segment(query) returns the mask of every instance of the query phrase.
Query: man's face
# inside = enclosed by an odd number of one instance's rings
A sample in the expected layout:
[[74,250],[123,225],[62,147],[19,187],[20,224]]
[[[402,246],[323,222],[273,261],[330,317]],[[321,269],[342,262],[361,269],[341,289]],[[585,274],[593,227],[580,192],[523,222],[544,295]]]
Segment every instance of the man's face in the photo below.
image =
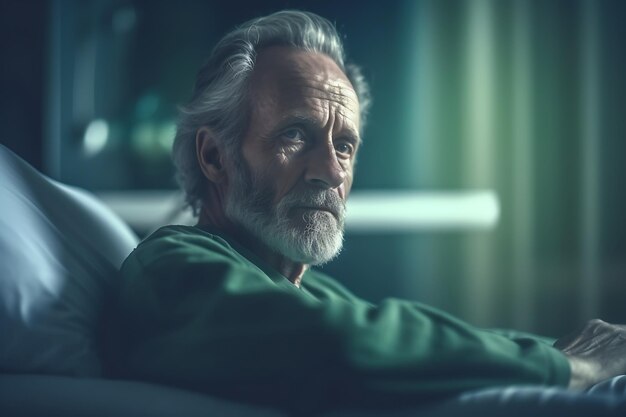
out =
[[251,111],[248,129],[242,141],[241,157],[232,173],[226,205],[226,215],[273,250],[296,262],[319,264],[330,260],[340,251],[342,243],[345,202],[352,184],[354,163],[359,143],[359,106],[356,94],[351,84],[339,67],[327,56],[286,47],[271,47],[260,52],[250,82],[249,96]]

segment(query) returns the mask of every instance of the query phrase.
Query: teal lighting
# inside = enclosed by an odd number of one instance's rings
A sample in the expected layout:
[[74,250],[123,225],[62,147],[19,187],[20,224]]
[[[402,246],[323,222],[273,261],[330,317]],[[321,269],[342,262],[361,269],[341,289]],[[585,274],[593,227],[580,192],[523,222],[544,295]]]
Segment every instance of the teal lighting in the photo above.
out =
[[[466,95],[464,105],[464,134],[462,148],[464,155],[463,165],[466,187],[488,187],[494,184],[496,149],[495,133],[494,96],[497,81],[494,55],[493,14],[493,4],[488,0],[476,0],[469,3],[467,14],[466,58],[467,74],[465,81]],[[493,239],[485,239],[485,235],[469,236],[465,241],[463,264],[467,273],[467,280],[463,283],[466,295],[472,302],[467,304],[465,314],[470,320],[478,323],[487,322],[494,313],[493,303],[489,302],[495,297],[494,284]]]
[[582,157],[582,171],[580,188],[581,222],[582,282],[580,294],[581,304],[581,316],[586,317],[597,317],[599,313],[599,302],[601,290],[599,250],[599,228],[600,216],[599,205],[600,197],[599,193],[600,173],[599,161],[600,157],[600,114],[601,110],[600,93],[600,71],[598,62],[600,57],[598,27],[598,7],[597,2],[590,0],[585,0],[582,5],[582,20],[581,24],[583,33],[582,52],[580,58],[580,65],[582,69],[580,118],[581,128],[580,144]]
[[495,153],[494,108],[494,94],[497,82],[495,69],[492,3],[488,0],[477,0],[469,2],[468,19],[467,23],[466,54],[467,76],[465,83],[466,91],[464,114],[465,118],[465,136],[463,142],[463,150],[466,156],[465,161],[465,177],[469,186],[489,186],[493,177],[493,166]]
[[534,224],[533,208],[535,203],[534,195],[535,191],[533,184],[535,179],[533,167],[535,163],[533,156],[534,151],[533,136],[534,121],[532,108],[533,104],[532,51],[532,22],[529,1],[519,0],[514,3],[513,13],[512,36],[512,115],[511,119],[513,163],[512,169],[513,181],[511,212],[512,222],[512,270],[513,290],[516,295],[513,301],[513,318],[516,328],[529,329],[534,325],[532,315],[528,314],[528,306],[532,304],[532,295],[535,289],[534,281],[535,271],[532,252],[535,235],[534,230],[530,225]]

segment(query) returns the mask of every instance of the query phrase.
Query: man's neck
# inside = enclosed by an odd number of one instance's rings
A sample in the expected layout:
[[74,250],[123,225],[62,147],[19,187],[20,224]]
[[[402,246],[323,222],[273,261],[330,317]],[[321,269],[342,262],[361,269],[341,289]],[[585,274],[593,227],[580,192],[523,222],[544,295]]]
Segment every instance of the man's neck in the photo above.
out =
[[292,261],[281,254],[276,252],[242,229],[228,220],[224,219],[218,221],[206,215],[204,210],[202,210],[198,220],[198,226],[207,226],[216,231],[222,232],[236,240],[240,244],[271,266],[284,276],[297,287],[299,288],[301,284],[302,278],[309,265]]

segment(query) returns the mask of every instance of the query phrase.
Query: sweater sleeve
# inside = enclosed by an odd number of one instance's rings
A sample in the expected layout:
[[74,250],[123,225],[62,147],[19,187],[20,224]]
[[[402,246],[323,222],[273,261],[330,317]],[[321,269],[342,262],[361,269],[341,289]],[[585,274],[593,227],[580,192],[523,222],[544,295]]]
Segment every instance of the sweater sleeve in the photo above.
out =
[[315,407],[321,409],[344,407],[352,408],[415,405],[470,389],[517,383],[566,385],[569,379],[569,364],[560,352],[531,338],[509,338],[493,332],[478,330],[440,311],[421,304],[391,299],[374,305],[320,282],[309,286],[310,290],[300,290],[287,281],[275,280],[253,265],[239,260],[216,241],[198,243],[191,237],[187,239],[156,239],[141,246],[129,257],[122,268],[123,284],[120,301],[125,347],[121,362],[127,376],[183,386],[234,399],[292,409]]

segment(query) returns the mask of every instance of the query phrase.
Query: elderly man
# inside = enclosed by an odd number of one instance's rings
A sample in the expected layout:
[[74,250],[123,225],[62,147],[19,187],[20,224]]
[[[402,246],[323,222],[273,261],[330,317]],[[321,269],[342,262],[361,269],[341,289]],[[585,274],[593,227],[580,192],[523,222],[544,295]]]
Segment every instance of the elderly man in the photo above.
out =
[[293,410],[347,407],[389,407],[414,405],[477,388],[517,383],[556,385],[583,388],[626,370],[625,330],[599,321],[590,322],[583,331],[558,343],[560,351],[545,340],[530,335],[480,330],[425,305],[393,299],[375,305],[358,298],[332,279],[309,267],[329,261],[339,253],[342,244],[345,201],[349,194],[369,101],[367,86],[357,67],[346,63],[340,39],[331,23],[311,13],[287,11],[250,21],[223,37],[199,73],[192,100],[183,108],[174,145],[174,158],[188,202],[199,216],[197,226],[170,226],[160,229],[139,245],[122,266],[123,286],[119,300],[124,344],[118,365],[126,376],[198,389],[214,395]]

